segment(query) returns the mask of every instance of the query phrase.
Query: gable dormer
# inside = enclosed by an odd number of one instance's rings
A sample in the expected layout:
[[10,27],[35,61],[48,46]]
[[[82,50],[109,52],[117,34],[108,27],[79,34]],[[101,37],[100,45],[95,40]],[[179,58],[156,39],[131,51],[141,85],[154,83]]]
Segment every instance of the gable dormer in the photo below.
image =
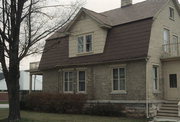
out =
[[[96,13],[85,9],[83,8],[78,14],[73,21],[72,23],[69,27],[68,26],[66,31],[69,33],[69,57],[74,57],[90,55],[99,54],[104,52],[104,49],[107,35],[107,31],[110,26],[104,22],[95,17]],[[104,15],[100,15],[96,14],[99,16],[105,17]]]

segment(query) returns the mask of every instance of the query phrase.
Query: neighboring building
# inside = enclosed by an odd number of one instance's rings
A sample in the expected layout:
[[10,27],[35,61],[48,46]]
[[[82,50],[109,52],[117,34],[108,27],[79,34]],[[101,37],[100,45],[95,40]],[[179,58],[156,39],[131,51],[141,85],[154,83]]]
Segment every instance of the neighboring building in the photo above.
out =
[[[74,19],[74,20],[62,28],[49,38],[47,40],[40,64],[39,68],[43,74],[43,91],[47,92],[72,93],[82,93],[87,94],[89,100],[91,101],[119,103],[125,104],[136,112],[146,112],[147,117],[157,115],[158,110],[158,116],[164,116],[177,117],[177,103],[180,99],[180,48],[179,44],[180,32],[180,7],[177,0],[149,0],[132,5],[132,0],[122,0],[122,7],[120,8],[101,13],[98,13],[82,8]],[[168,106],[164,103],[169,103],[171,107],[175,107],[169,113]],[[163,109],[159,106],[163,104],[165,108]]]
[[[29,73],[25,71],[21,71],[20,74],[19,85],[20,83],[20,90],[23,91],[29,91],[30,87],[30,81],[29,83],[30,77]],[[32,78],[32,90],[42,90],[42,76],[37,76],[33,75]],[[1,71],[0,76],[0,92],[5,91],[7,91],[7,88],[3,73]]]

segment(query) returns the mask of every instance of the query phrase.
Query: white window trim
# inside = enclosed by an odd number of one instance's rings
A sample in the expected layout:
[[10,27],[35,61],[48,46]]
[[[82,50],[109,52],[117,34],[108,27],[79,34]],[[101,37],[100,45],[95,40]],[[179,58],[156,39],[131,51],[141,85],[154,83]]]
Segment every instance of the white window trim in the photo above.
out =
[[[82,55],[80,54],[86,54],[93,53],[93,49],[94,45],[93,47],[94,34],[92,33],[84,33],[86,34],[77,35],[77,39],[76,37],[77,43],[77,54],[80,55],[78,54]],[[87,35],[91,35],[92,37],[92,43],[91,41],[92,45],[90,46],[92,46],[92,50],[88,52],[86,50],[86,37]],[[80,37],[83,36],[83,52],[78,52],[79,45],[78,44],[78,38]]]
[[[87,71],[85,70],[77,70],[77,93],[81,93],[86,94],[87,92]],[[85,73],[85,91],[79,91],[79,73],[80,71],[84,71]]]
[[74,72],[69,69],[66,70],[64,70],[63,73],[63,93],[74,93],[73,88],[74,90],[74,82],[72,81],[73,82],[73,86],[72,91],[65,91],[65,72],[72,72],[72,73]]
[[[152,81],[153,87],[153,93],[156,93],[154,94],[159,93],[160,93],[160,69],[159,65],[152,65],[152,79],[153,83]],[[153,68],[156,67],[157,67],[157,74],[158,72],[157,77],[158,77],[157,80],[157,89],[155,89],[155,83],[153,75],[154,75],[153,72],[154,74]]]
[[[113,66],[111,69],[111,75],[112,73],[111,78],[111,82],[112,86],[111,84],[112,90],[111,94],[127,94],[127,90],[126,92],[127,88],[126,89],[127,85],[126,87],[127,77],[127,72],[126,67],[125,65],[118,67]],[[125,70],[125,90],[114,90],[113,85],[114,85],[113,82],[113,69],[119,69],[120,68],[124,68]]]

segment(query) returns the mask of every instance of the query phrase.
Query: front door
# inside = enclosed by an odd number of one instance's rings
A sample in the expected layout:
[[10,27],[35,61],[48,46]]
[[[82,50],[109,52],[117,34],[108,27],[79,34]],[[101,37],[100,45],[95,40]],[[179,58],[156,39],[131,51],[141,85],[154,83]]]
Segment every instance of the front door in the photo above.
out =
[[164,82],[164,96],[166,100],[180,100],[180,62],[178,61],[174,61],[170,62],[164,62],[163,68],[163,72],[164,78],[163,76]]
[[168,80],[166,86],[167,84],[167,100],[179,100],[179,93],[180,95],[179,90],[179,75],[175,74],[177,73],[173,73],[168,75]]

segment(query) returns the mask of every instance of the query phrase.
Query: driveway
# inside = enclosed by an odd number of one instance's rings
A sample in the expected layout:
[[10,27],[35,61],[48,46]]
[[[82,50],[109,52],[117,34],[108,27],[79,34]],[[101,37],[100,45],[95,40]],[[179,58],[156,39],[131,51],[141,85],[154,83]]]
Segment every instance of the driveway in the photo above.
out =
[[7,104],[0,104],[0,108],[9,108],[9,105]]

